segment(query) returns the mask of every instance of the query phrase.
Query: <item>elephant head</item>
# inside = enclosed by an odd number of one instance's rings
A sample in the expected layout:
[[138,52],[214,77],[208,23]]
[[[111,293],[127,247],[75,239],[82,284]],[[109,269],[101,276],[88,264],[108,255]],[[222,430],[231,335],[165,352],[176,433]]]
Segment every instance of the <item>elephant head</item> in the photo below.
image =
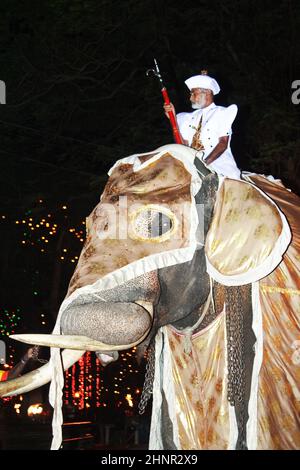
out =
[[[162,325],[173,324],[179,329],[194,324],[204,308],[210,292],[210,275],[218,282],[232,286],[250,283],[264,276],[278,264],[289,240],[283,237],[285,222],[272,203],[250,183],[219,178],[198,161],[194,164],[196,151],[181,145],[168,145],[148,154],[134,155],[117,162],[109,172],[110,176],[99,203],[86,220],[86,240],[65,299],[62,303],[53,335],[15,335],[16,340],[53,347],[50,363],[24,376],[0,385],[1,396],[23,393],[38,387],[52,379],[52,404],[57,396],[57,384],[62,387],[62,375],[58,348],[65,348],[62,357],[63,368],[68,369],[86,350],[95,351],[104,363],[117,358],[117,351],[129,348],[144,341],[148,343]],[[218,309],[210,309],[206,323],[218,313]],[[274,257],[274,249],[279,239],[281,246]],[[225,301],[219,290],[220,309]],[[260,222],[262,217],[268,220],[268,227]],[[255,236],[260,243],[253,244]],[[216,192],[221,195],[216,202]]]
[[[203,237],[198,243],[197,236],[198,219],[195,198],[201,187],[202,181],[193,163],[195,151],[175,145],[164,147],[150,154],[136,155],[120,160],[109,172],[110,176],[99,203],[86,220],[86,240],[65,299],[61,306],[52,335],[17,335],[16,339],[26,342],[32,342],[66,349],[63,354],[64,367],[70,367],[71,363],[78,360],[85,350],[110,352],[126,349],[141,342],[149,333],[153,325],[153,319],[160,295],[159,269],[191,261],[197,247],[203,247]],[[50,364],[24,376],[1,385],[0,392],[2,396],[26,392],[51,380]],[[203,173],[210,173],[203,164]]]

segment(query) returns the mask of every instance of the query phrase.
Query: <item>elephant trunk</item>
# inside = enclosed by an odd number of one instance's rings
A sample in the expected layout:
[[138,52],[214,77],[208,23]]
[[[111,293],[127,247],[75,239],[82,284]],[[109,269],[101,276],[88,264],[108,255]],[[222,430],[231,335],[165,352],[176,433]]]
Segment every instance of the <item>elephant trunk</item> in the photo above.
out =
[[144,336],[146,332],[150,330],[152,321],[150,312],[140,304],[131,302],[127,303],[123,302],[110,302],[100,301],[81,304],[70,304],[63,313],[61,319],[61,327],[63,335],[82,335],[106,344],[121,345],[134,343]]
[[[89,338],[107,345],[113,345],[114,349],[125,349],[144,339],[150,330],[152,321],[151,312],[152,303],[140,301],[141,305],[137,303],[111,302],[100,301],[98,302],[71,305],[63,312],[61,320],[62,331],[63,335],[73,335],[81,340],[83,339],[88,342]],[[27,392],[35,389],[45,384],[51,380],[51,373],[50,362],[48,364],[19,378],[7,381],[0,384],[0,396],[9,396]],[[84,354],[84,350],[64,350],[62,355],[64,370],[70,367]],[[109,356],[113,356],[111,360],[115,360],[118,357],[108,351],[104,355],[99,351],[100,356],[99,359],[103,359],[102,355],[108,358],[103,362],[110,363]],[[55,340],[60,338],[64,339],[64,336],[48,335]]]

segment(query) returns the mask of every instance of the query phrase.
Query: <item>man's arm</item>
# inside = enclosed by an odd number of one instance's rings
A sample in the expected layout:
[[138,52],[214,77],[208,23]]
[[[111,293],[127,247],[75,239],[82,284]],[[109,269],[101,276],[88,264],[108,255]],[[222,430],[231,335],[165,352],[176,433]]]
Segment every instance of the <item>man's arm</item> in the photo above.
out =
[[218,143],[211,152],[204,160],[207,165],[211,164],[213,162],[227,149],[229,138],[229,136],[223,136],[219,138],[219,142]]
[[16,366],[12,369],[8,371],[8,375],[7,380],[13,379],[21,375],[22,372],[28,362],[33,356],[33,354],[34,348],[29,348],[23,357],[20,361],[20,362],[16,364]]

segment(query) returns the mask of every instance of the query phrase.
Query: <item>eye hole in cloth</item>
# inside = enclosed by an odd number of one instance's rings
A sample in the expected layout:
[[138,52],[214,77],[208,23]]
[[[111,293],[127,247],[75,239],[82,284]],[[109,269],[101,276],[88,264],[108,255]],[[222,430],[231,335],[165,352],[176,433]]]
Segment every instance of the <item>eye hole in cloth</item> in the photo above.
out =
[[178,222],[175,214],[168,209],[162,206],[149,204],[138,209],[131,214],[130,215],[129,237],[133,239],[143,241],[155,242],[160,243],[169,239],[176,231],[178,227]]

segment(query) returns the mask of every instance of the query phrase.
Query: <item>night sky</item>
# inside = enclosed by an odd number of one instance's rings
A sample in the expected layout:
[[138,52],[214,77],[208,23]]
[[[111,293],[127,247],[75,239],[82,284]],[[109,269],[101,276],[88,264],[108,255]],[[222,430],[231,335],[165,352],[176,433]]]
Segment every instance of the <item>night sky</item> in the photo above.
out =
[[[5,319],[8,329],[20,332],[50,332],[81,249],[85,233],[84,220],[98,201],[107,177],[107,171],[116,160],[134,153],[151,151],[157,147],[172,142],[172,134],[162,110],[162,99],[157,81],[145,75],[146,69],[153,67],[153,57],[157,58],[171,99],[178,111],[189,111],[188,91],[184,84],[185,79],[205,68],[220,84],[221,92],[216,98],[216,104],[227,106],[233,103],[238,105],[239,110],[233,129],[232,149],[240,168],[280,177],[287,186],[300,194],[300,138],[299,127],[300,105],[292,102],[293,82],[300,79],[299,39],[300,29],[299,1],[293,0],[281,2],[250,0],[171,1],[137,0],[32,0],[26,3],[15,0],[0,0],[0,79],[6,83],[6,104],[0,107],[1,197],[1,318]],[[14,311],[21,317],[15,328],[10,318]]]

